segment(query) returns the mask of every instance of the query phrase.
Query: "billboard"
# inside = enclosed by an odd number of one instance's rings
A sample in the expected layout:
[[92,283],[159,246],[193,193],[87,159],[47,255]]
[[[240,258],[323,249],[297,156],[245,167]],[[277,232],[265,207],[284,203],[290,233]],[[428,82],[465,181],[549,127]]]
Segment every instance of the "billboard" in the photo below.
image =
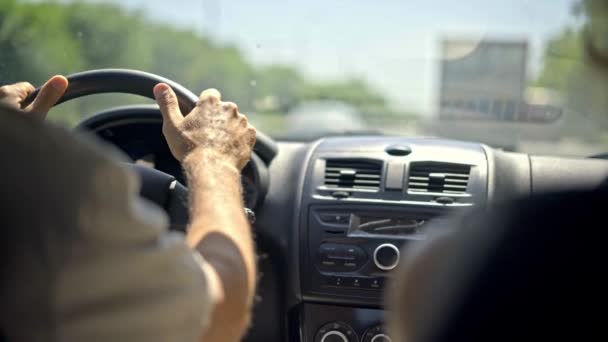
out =
[[441,71],[439,103],[439,119],[444,120],[481,120],[504,121],[526,121],[525,117],[535,113],[536,109],[532,105],[524,103],[524,95],[526,88],[526,77],[528,46],[527,41],[506,41],[451,39],[443,39],[441,47]]

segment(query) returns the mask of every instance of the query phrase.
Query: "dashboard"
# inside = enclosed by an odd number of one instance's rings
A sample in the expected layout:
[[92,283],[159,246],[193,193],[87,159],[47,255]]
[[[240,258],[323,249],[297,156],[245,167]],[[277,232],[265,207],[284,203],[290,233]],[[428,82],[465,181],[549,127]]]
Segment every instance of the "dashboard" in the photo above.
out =
[[[473,213],[509,200],[527,197],[536,193],[597,187],[608,179],[608,162],[601,160],[546,157],[500,151],[481,144],[437,139],[377,136],[359,137],[327,137],[310,143],[278,142],[278,153],[270,163],[255,156],[243,172],[244,203],[255,211],[257,219],[254,226],[259,257],[260,280],[252,327],[247,339],[251,341],[372,342],[391,342],[390,333],[384,329],[383,290],[391,278],[391,273],[402,260],[404,252],[428,238],[428,229],[449,230],[458,229],[451,217]],[[116,120],[88,129],[95,135],[120,149],[135,162],[145,163],[175,177],[185,185],[180,165],[172,157],[161,134],[160,118],[142,117],[138,119]]]

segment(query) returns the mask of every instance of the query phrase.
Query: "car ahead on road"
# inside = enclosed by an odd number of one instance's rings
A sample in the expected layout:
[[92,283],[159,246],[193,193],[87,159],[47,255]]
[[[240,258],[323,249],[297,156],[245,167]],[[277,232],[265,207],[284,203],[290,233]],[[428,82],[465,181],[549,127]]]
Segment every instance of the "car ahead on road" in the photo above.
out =
[[366,132],[369,128],[363,117],[355,107],[342,102],[332,101],[315,101],[313,102],[305,102],[293,108],[286,114],[284,122],[285,132],[284,137],[289,139],[302,140],[313,140],[324,136]]

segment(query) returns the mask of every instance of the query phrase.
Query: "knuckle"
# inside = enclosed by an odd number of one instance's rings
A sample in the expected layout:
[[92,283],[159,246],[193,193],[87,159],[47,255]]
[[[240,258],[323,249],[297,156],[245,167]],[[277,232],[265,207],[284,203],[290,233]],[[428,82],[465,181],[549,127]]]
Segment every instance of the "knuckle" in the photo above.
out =
[[238,111],[238,106],[233,102],[224,102],[223,105],[223,109],[227,111],[231,111],[233,112]]
[[255,145],[257,139],[256,138],[256,129],[250,126],[247,130],[247,138],[249,146],[251,146]]
[[0,95],[5,96],[9,94],[10,94],[10,86],[5,85],[0,87]]
[[166,103],[175,101],[175,100],[171,93],[167,92],[166,92],[162,94],[161,99],[162,101]]
[[221,94],[218,90],[214,88],[210,88],[203,91],[200,95],[199,99],[204,102],[206,101],[213,102],[219,102],[221,98]]
[[22,87],[26,90],[28,91],[32,91],[36,89],[35,88],[31,83],[27,82],[23,82],[19,84]]
[[35,89],[33,85],[27,82],[21,82],[14,85],[11,90],[16,94],[21,97],[24,97],[28,95],[34,91]]
[[161,99],[162,103],[166,106],[170,107],[174,107],[178,105],[178,102],[176,98],[170,94],[164,94]]

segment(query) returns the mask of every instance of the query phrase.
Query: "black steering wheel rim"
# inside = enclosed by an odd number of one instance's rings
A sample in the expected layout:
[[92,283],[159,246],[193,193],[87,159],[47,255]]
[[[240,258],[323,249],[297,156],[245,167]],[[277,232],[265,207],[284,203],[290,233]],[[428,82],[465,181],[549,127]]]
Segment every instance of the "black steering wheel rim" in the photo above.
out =
[[[155,99],[153,92],[154,86],[159,83],[166,83],[173,89],[177,96],[180,108],[183,113],[188,113],[193,109],[198,100],[198,96],[178,83],[158,75],[142,71],[127,69],[96,69],[72,74],[66,77],[69,81],[67,90],[55,105],[57,105],[70,100],[89,95],[107,93],[123,93],[142,96],[151,99]],[[39,87],[24,101],[24,105],[31,103],[35,98],[41,89]]]
[[[199,97],[183,86],[169,79],[154,74],[136,70],[124,69],[98,69],[72,74],[67,77],[69,83],[66,91],[55,105],[84,96],[106,93],[123,93],[143,96],[154,100],[153,87],[159,83],[165,83],[172,87],[177,96],[179,105],[182,113],[188,113],[195,107]],[[177,182],[174,177],[160,171],[147,168],[132,164],[131,168],[138,174],[142,182],[140,192],[142,196],[155,203],[167,211],[172,225],[177,230],[184,230],[188,219],[187,198],[187,189]],[[257,132],[256,152],[268,165],[278,151],[272,139]],[[38,87],[34,92],[27,97],[22,105],[26,106],[33,101],[40,91]]]
[[[67,90],[55,105],[77,98],[90,95],[108,93],[123,93],[142,96],[151,99],[155,99],[153,92],[154,86],[159,83],[166,83],[173,89],[177,96],[179,105],[182,113],[188,113],[194,108],[198,100],[198,96],[191,91],[176,82],[158,75],[137,70],[127,69],[96,69],[72,74],[67,76],[69,84]],[[256,135],[256,143],[254,151],[266,164],[270,164],[278,152],[278,148],[272,138],[258,131]],[[25,106],[32,102],[41,89],[37,88],[34,92],[27,97],[23,104]]]

